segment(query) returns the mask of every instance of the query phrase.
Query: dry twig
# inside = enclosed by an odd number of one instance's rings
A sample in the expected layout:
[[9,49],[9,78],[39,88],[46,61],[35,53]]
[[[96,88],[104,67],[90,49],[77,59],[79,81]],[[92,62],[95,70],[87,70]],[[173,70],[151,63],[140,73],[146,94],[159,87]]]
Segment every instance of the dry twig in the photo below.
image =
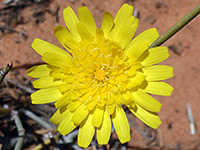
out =
[[39,124],[46,129],[50,129],[53,127],[51,125],[43,120],[39,117],[37,116],[32,112],[28,110],[22,110],[23,113],[27,116],[35,121]]
[[12,63],[11,61],[8,65],[7,63],[7,66],[1,70],[0,71],[0,86],[2,82],[6,75],[11,69],[13,64]]
[[24,139],[25,131],[22,124],[20,119],[18,115],[18,112],[14,110],[10,113],[12,114],[12,118],[13,118],[16,125],[18,132],[18,136],[19,136],[16,146],[15,144],[15,149],[13,150],[21,150],[22,148]]

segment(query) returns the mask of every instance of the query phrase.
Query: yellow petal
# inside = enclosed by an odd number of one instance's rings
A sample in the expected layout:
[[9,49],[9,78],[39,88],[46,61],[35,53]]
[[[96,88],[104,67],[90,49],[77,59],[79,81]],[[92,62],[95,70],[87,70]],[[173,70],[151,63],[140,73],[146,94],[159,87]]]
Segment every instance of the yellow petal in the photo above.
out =
[[113,17],[111,13],[107,11],[104,13],[104,14],[102,22],[101,29],[103,30],[104,34],[105,37],[108,38],[108,35],[113,27],[114,23]]
[[148,48],[159,36],[159,35],[156,29],[155,28],[151,28],[151,29],[146,30],[133,39],[130,43],[126,48],[125,51],[125,55],[129,57],[130,59],[130,61],[134,61],[138,59]]
[[63,46],[63,47],[69,51],[70,53],[74,53],[73,52],[76,48],[77,50],[78,44],[75,40],[74,41],[72,36],[66,28],[60,25],[58,25],[58,26],[54,28],[54,34],[58,40]]
[[126,46],[130,41],[132,39],[135,32],[137,28],[138,24],[138,19],[135,19],[133,15],[132,17],[133,12],[133,8],[132,6],[128,4],[124,4],[120,9],[117,14],[114,20],[115,25],[112,31],[110,32],[109,37],[109,38],[118,42],[121,44],[122,48],[125,48]]
[[134,108],[130,106],[128,106],[129,110],[137,117],[146,124],[152,128],[157,129],[155,128],[159,128],[157,127],[162,123],[159,117],[156,113],[148,111],[138,105],[137,104]]
[[132,69],[133,70],[137,70],[142,68],[144,66],[142,66],[140,61],[132,61],[134,62],[129,62],[129,65],[132,67],[128,70],[126,71],[128,71]]
[[37,91],[32,94],[31,95],[32,103],[35,104],[41,104],[50,103],[58,100],[62,95],[58,89],[57,87],[50,87],[52,88],[41,89]]
[[133,92],[132,93],[133,96],[136,103],[137,104],[146,109],[153,112],[159,112],[162,105],[161,103],[154,98],[148,94],[139,89],[137,91]]
[[87,108],[83,105],[79,106],[76,110],[73,115],[72,121],[76,124],[78,124],[82,122],[87,116],[89,112]]
[[122,47],[123,50],[131,40],[133,37],[135,33],[138,26],[138,19],[133,17],[134,16],[130,16],[123,24],[123,25],[118,28],[117,27],[117,26],[114,28],[110,34],[114,33],[115,35],[118,30],[118,33],[114,40],[118,42],[119,42]]
[[105,112],[104,110],[104,115],[102,123],[100,127],[96,129],[98,130],[96,131],[98,144],[103,145],[109,144],[108,143],[108,142],[110,138],[111,133],[111,129],[112,125],[111,124],[111,120],[107,110]]
[[142,69],[143,71],[146,76],[146,80],[149,81],[158,81],[167,79],[173,77],[173,67],[165,65],[156,65],[154,66],[146,67]]
[[104,34],[103,30],[99,29],[96,29],[96,40],[98,44],[100,43],[104,43],[102,42],[104,39]]
[[66,82],[65,84],[59,86],[58,88],[62,94],[63,93],[64,93],[69,90],[70,84],[69,86]]
[[64,9],[63,14],[65,23],[69,30],[72,34],[73,37],[78,41],[82,40],[81,39],[79,33],[78,33],[76,25],[79,21],[76,15],[72,9],[71,7],[68,7]]
[[85,41],[91,42],[93,39],[93,38],[87,29],[82,23],[78,23],[77,26],[77,28],[82,40]]
[[62,118],[60,111],[60,109],[58,109],[53,115],[50,119],[50,121],[57,125],[59,125],[63,119]]
[[96,107],[95,111],[94,111],[92,123],[94,127],[99,127],[102,123],[104,115],[104,108],[102,108]]
[[81,104],[81,102],[79,101],[71,101],[67,106],[67,110],[68,108],[71,112],[77,109]]
[[173,87],[166,83],[162,82],[147,82],[147,85],[144,86],[146,86],[144,90],[146,92],[152,94],[160,95],[165,96],[170,96],[173,90]]
[[137,72],[137,70],[142,68],[142,66],[140,62],[136,61],[137,62],[133,62],[129,65],[132,66],[123,73],[129,76],[129,78],[133,78],[131,79],[136,78],[137,78],[138,74],[139,76],[143,75],[145,79],[145,77],[142,73],[141,75],[141,72]]
[[48,65],[44,64],[46,65],[41,65],[35,66],[29,69],[28,68],[27,75],[34,78],[40,78],[49,76],[49,75],[51,71],[51,67],[50,69],[49,65]]
[[69,102],[71,102],[70,99],[70,92],[67,92],[63,95],[56,101],[55,106],[56,108],[60,108],[65,106],[68,105]]
[[115,17],[114,22],[116,25],[122,25],[122,22],[126,21],[127,18],[131,16],[132,16],[133,12],[133,7],[130,5],[126,3],[122,5],[122,6],[117,13]]
[[58,127],[58,131],[63,135],[65,135],[69,133],[77,127],[77,125],[72,122],[72,119],[73,113],[72,113],[68,110],[66,110],[64,116],[63,114],[63,119],[59,126]]
[[[56,80],[59,79],[65,79],[66,77],[66,76],[63,72],[62,73],[60,69],[56,69],[55,71],[55,69],[51,71],[50,76],[51,77],[55,78]],[[63,66],[64,66],[64,65],[63,64]]]
[[42,56],[43,56],[44,53],[51,53],[59,55],[66,55],[66,57],[71,57],[69,53],[58,47],[50,43],[40,39],[35,38],[31,46],[32,46],[32,47],[36,52]]
[[96,24],[92,15],[87,7],[79,7],[78,10],[78,14],[80,22],[84,24],[87,29],[90,33],[90,35],[91,33],[94,37],[96,33]]
[[134,105],[134,100],[132,95],[130,91],[127,90],[127,91],[123,93],[121,97],[119,99],[122,101],[119,103],[125,105],[130,104]]
[[94,126],[92,125],[92,121],[93,115],[91,114],[89,114],[87,118],[80,124],[78,136],[78,146],[85,148],[87,148],[90,144],[93,138],[95,130]]
[[68,114],[69,116],[69,112],[66,107],[61,107],[63,108],[59,108],[53,115],[50,119],[50,121],[57,125],[59,125]]
[[168,48],[166,47],[157,47],[149,49],[144,53],[143,53],[141,57],[140,56],[139,60],[142,64],[144,66],[150,66],[158,63],[161,62],[169,57],[169,55]]
[[[133,12],[133,8],[132,6],[128,4],[124,4],[119,10],[116,15],[114,19],[114,27],[110,36],[112,39],[116,39],[117,36],[119,31],[115,29],[121,29],[121,28],[126,21],[127,21],[130,16],[132,16]],[[115,34],[113,31],[114,29],[116,32]]]
[[[116,109],[115,104],[106,105],[108,106],[107,109],[108,107],[108,111],[109,115],[112,115],[115,111]],[[111,97],[110,100],[112,100]]]
[[130,82],[128,83],[126,87],[129,89],[133,88],[142,84],[142,83],[145,79],[146,76],[142,73],[138,72],[137,72],[135,76],[131,78],[130,77]]
[[125,113],[123,109],[119,104],[116,108],[115,114],[112,115],[112,118],[113,124],[119,139],[121,143],[125,143],[129,141],[130,141],[130,130],[128,121]]
[[32,83],[35,89],[36,88],[45,88],[55,86],[59,86],[65,83],[66,82],[60,81],[62,80],[54,81],[54,78],[53,78],[49,76],[48,77],[44,77],[34,81]]
[[71,62],[71,58],[66,57],[65,55],[61,55],[50,53],[44,53],[42,59],[43,61],[47,63],[52,65],[53,66],[59,67],[63,67],[67,65]]

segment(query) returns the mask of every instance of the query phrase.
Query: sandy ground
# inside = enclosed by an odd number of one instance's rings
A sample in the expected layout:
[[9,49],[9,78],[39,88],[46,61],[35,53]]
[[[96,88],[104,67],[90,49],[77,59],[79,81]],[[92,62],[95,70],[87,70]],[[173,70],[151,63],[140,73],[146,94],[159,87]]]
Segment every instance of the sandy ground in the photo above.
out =
[[[172,96],[168,97],[155,96],[163,105],[159,115],[163,123],[158,130],[160,137],[158,142],[166,148],[163,149],[181,149],[185,150],[192,149],[200,150],[200,108],[200,88],[199,84],[200,80],[200,47],[199,43],[200,35],[200,17],[197,17],[173,37],[162,45],[169,47],[171,57],[162,63],[173,66],[174,68],[174,77],[166,81],[174,87],[174,90]],[[27,68],[22,66],[39,63],[41,62],[41,57],[31,48],[31,44],[34,38],[40,38],[60,46],[53,34],[53,28],[59,24],[64,25],[62,11],[65,7],[70,6],[77,12],[77,7],[85,5],[89,8],[93,15],[98,27],[100,27],[102,18],[105,10],[110,11],[114,16],[124,1],[122,0],[101,0],[97,1],[93,0],[75,0],[71,2],[67,0],[54,0],[49,4],[48,9],[56,12],[56,9],[59,8],[58,14],[59,22],[56,21],[56,17],[46,10],[44,14],[44,19],[42,23],[37,23],[37,20],[33,16],[33,12],[38,8],[32,7],[28,7],[22,11],[23,23],[16,25],[10,25],[16,30],[20,32],[25,31],[26,39],[19,33],[0,34],[0,68],[4,66],[11,61],[14,63],[14,68],[20,72],[19,76],[22,76],[26,78],[25,72]],[[199,0],[151,0],[146,1],[138,0],[125,0],[130,4],[137,8],[139,13],[139,26],[136,35],[149,28],[156,27],[161,36],[169,28],[200,3]],[[144,147],[148,141],[142,137],[133,127],[131,142],[128,144],[130,149],[135,146]],[[195,123],[196,135],[190,135],[189,121],[187,113],[187,103],[190,103]],[[2,0],[0,0],[0,8],[3,8]],[[0,24],[4,24],[1,21]]]

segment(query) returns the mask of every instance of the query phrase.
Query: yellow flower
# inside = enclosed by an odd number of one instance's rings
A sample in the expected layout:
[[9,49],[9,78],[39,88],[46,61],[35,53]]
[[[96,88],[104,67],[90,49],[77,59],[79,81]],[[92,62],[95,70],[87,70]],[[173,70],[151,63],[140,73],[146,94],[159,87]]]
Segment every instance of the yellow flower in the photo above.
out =
[[50,120],[58,126],[58,130],[62,135],[66,135],[79,125],[78,141],[78,145],[85,148],[90,144],[96,130],[97,140],[99,144],[107,144],[110,138],[112,122],[121,143],[130,141],[130,130],[128,121],[122,105],[126,105],[132,113],[149,126],[153,128],[157,128],[161,124],[161,120],[156,113],[160,111],[161,103],[147,93],[166,96],[170,95],[173,89],[171,86],[161,81],[173,77],[173,67],[162,65],[154,65],[169,57],[168,49],[164,47],[147,48],[160,36],[155,28],[146,30],[132,40],[138,25],[138,19],[132,16],[133,11],[133,7],[125,3],[120,9],[114,19],[110,13],[106,11],[103,18],[101,29],[97,28],[94,20],[90,12],[87,7],[80,7],[78,10],[78,19],[73,10],[69,7],[64,10],[64,20],[69,30],[59,24],[54,30],[55,36],[67,51],[40,39],[35,39],[32,45],[33,49],[42,56],[42,60],[48,64],[35,66],[28,70],[27,74],[32,77],[40,79],[33,81],[34,87],[40,89],[31,95],[32,104],[41,104],[55,102],[55,107],[58,109]]

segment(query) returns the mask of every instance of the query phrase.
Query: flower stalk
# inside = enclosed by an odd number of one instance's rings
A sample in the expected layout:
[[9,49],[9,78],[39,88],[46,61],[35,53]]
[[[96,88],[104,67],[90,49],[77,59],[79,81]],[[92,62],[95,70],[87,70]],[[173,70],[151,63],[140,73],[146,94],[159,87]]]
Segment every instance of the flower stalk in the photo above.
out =
[[151,44],[149,48],[151,48],[156,47],[161,45],[175,34],[180,30],[192,20],[200,13],[200,4],[198,5],[191,11],[185,16],[180,20],[173,26],[161,36],[153,43]]

